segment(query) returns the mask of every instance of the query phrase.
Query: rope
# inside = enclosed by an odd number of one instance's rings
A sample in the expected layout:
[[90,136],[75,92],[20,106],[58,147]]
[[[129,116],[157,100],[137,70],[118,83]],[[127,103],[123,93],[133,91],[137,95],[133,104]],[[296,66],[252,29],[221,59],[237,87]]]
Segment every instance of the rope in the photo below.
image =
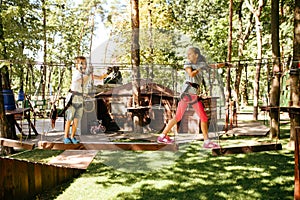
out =
[[[21,115],[20,122],[20,127],[22,131],[21,130],[20,137],[20,141],[22,144],[23,140],[23,131],[24,133],[23,128],[23,121],[25,118],[25,110],[23,110]],[[27,140],[29,135],[27,133],[25,140],[26,142]],[[29,129],[30,129],[31,129],[31,125],[28,121],[29,124],[28,125]],[[29,118],[31,117],[29,116],[28,116]],[[17,120],[19,119],[14,119]],[[29,131],[31,130],[29,130],[27,130]]]
[[[31,63],[35,65],[50,65],[50,63],[46,63],[38,61],[26,60],[10,61],[12,60],[0,60],[0,62],[6,62],[14,64],[24,64]],[[254,61],[258,61],[263,60],[261,61],[267,60],[267,62],[263,62],[260,64],[264,64],[273,63],[272,60],[275,58],[263,58],[261,59],[247,59],[233,60],[229,63],[241,63],[242,61],[242,64],[247,63],[251,63]],[[51,65],[55,66],[59,66],[64,67],[66,64],[70,64],[68,63],[52,63]],[[108,63],[105,62],[101,63],[92,63],[96,65],[102,65],[100,66],[107,65],[111,65],[111,63]],[[131,65],[131,63],[113,63],[116,65]],[[177,64],[163,64],[165,65],[177,67],[179,65]],[[220,61],[220,62],[207,63],[210,64],[215,64],[224,63],[224,61]],[[300,63],[300,61],[298,60],[292,60],[293,63]],[[163,65],[160,63],[151,63],[151,65]],[[286,58],[290,58],[286,56],[279,59],[283,60]],[[141,66],[143,65],[147,65],[147,63],[143,63],[145,64],[141,64]],[[280,62],[283,63],[284,61]]]
[[[52,102],[55,106],[56,104],[56,103],[59,99],[60,94],[61,96],[61,91],[62,87],[61,86],[63,81],[63,77],[66,67],[66,66],[60,70],[60,77],[59,82],[57,88],[57,92],[56,90],[53,100],[52,98]],[[51,105],[51,110],[49,116],[49,125],[46,131],[45,130],[45,123],[46,125],[45,120],[46,120],[44,117],[43,124],[43,132],[45,137],[46,137],[50,130],[51,127],[52,129],[52,124],[51,117],[53,110],[52,111],[52,107]]]
[[[92,98],[90,99],[93,101],[86,101],[92,103],[92,105],[93,105],[91,109],[85,108],[88,106],[85,106],[83,107],[85,112],[88,112],[89,113],[94,111],[96,106],[95,103],[94,99]],[[85,105],[88,105],[86,102]],[[85,101],[84,99],[83,101]]]

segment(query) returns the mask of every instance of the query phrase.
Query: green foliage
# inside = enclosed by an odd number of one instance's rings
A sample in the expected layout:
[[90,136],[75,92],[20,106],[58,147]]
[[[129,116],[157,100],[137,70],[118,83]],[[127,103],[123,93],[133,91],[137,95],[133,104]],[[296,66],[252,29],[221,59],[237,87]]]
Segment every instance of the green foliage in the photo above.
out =
[[[102,5],[106,1],[83,1],[82,4],[75,4],[75,2],[70,0],[45,0],[44,3],[40,1],[26,1],[14,0],[12,1],[1,1],[0,23],[3,28],[2,34],[4,39],[0,43],[1,54],[0,59],[10,59],[12,63],[10,70],[10,74],[12,82],[11,84],[14,89],[18,89],[21,82],[25,80],[25,75],[29,74],[29,79],[31,86],[25,86],[32,89],[27,90],[28,94],[33,94],[38,87],[40,80],[36,75],[40,74],[40,69],[42,65],[33,61],[38,57],[41,58],[44,53],[44,43],[46,38],[47,55],[45,60],[48,72],[53,73],[51,80],[47,80],[47,84],[52,84],[56,89],[60,80],[59,75],[63,69],[57,65],[51,67],[51,63],[60,63],[61,66],[69,67],[73,61],[73,58],[78,55],[88,55],[90,50],[90,39],[93,34],[91,19],[93,15],[103,15]],[[30,71],[27,67],[28,62],[33,63],[34,67]],[[68,75],[64,81],[70,80],[70,72],[63,75]],[[45,28],[43,22],[45,17],[46,24]],[[45,8],[45,16],[44,14],[42,8]]]
[[176,28],[181,31],[190,36],[192,40],[200,44],[200,48],[204,50],[205,54],[209,57],[214,60],[225,60],[227,54],[226,52],[227,48],[228,22],[228,7],[226,1],[207,1],[203,0],[197,1],[190,1],[180,0],[178,1],[170,1],[172,6],[172,10]]
[[[66,66],[64,84],[66,92],[71,74],[69,70],[74,57],[78,55],[89,55],[91,40],[97,29],[97,24],[92,24],[92,18],[99,15],[111,33],[110,41],[117,43],[117,47],[112,52],[115,62],[130,64],[131,30],[131,10],[129,1],[115,0],[110,1],[104,0],[84,0],[79,3],[72,0],[45,0],[45,4],[38,0],[30,1],[13,0],[11,1],[1,1],[0,22],[0,36],[4,36],[0,43],[0,59],[9,59],[15,61],[10,69],[13,87],[17,89],[27,73],[35,75],[29,78],[31,83],[39,83],[40,65],[34,65],[31,72],[27,67],[28,62],[32,63],[38,56],[41,60],[43,56],[44,30],[43,25],[43,5],[46,10],[47,63],[59,63]],[[181,68],[184,61],[186,48],[192,45],[199,46],[203,54],[207,57],[209,62],[224,62],[227,58],[229,1],[219,0],[150,0],[146,1],[139,1],[140,21],[140,48],[141,64],[150,64],[171,65],[176,69]],[[256,52],[256,39],[255,30],[252,30],[250,35],[245,42],[243,59],[238,57],[239,28],[238,21],[238,13],[242,13],[243,33],[247,24],[251,22],[254,29],[254,20],[249,21],[251,14],[244,1],[234,0],[232,59],[235,65],[240,58],[248,62],[249,80],[254,77]],[[282,59],[284,63],[287,57],[292,54],[293,39],[294,1],[290,0],[280,2],[280,40]],[[271,44],[271,1],[265,1],[261,17],[261,24],[263,39],[263,58],[272,57]],[[60,80],[60,74],[63,68],[55,66],[52,70],[51,83],[56,89]],[[254,8],[259,1],[252,1]],[[241,11],[237,10],[242,2]],[[252,88],[252,81],[247,85]],[[263,83],[266,84],[266,79],[262,79]],[[270,60],[264,59],[264,64]],[[29,92],[33,93],[34,86]]]

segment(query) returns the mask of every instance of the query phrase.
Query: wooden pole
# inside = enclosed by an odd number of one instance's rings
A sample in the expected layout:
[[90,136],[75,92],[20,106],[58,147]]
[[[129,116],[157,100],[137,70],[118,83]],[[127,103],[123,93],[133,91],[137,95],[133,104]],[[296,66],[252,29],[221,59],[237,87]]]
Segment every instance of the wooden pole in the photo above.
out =
[[46,27],[47,26],[46,21],[46,5],[45,0],[42,0],[42,4],[43,20],[43,28],[44,44],[43,43],[44,47],[43,64],[43,72],[42,91],[42,99],[45,99],[46,81],[47,75],[47,34],[46,36],[47,32]]
[[277,138],[279,137],[280,127],[280,122],[279,124],[280,118],[279,106],[280,104],[280,78],[281,74],[280,59],[280,54],[279,33],[279,1],[277,0],[272,0],[271,4],[272,4],[271,22],[272,38],[272,50],[273,54],[272,59],[273,63],[273,67],[272,72],[273,70],[273,76],[271,88],[270,93],[270,107],[276,107],[271,109],[270,110],[270,135],[271,139]]
[[294,177],[295,175],[294,182],[294,199],[296,200],[300,200],[300,176],[299,165],[300,167],[299,158],[299,149],[300,143],[299,145],[300,137],[300,127],[298,127],[296,128],[295,145],[295,149],[294,154],[295,158],[295,166]]
[[[227,72],[226,91],[226,108],[225,125],[225,130],[227,133],[228,129],[228,125],[230,122],[230,110],[231,92],[231,85],[230,87],[231,80],[230,67],[228,64],[227,68]],[[230,0],[229,7],[229,21],[228,40],[228,45],[227,58],[229,63],[231,62],[232,46],[232,30],[233,22],[232,24],[233,14],[233,0]]]
[[[140,71],[139,67],[140,63],[140,56],[139,35],[139,5],[138,0],[131,0],[131,17],[132,29],[131,56],[131,60],[133,72],[132,75],[132,82],[133,102],[133,107],[139,107],[140,105]],[[141,116],[139,115],[133,115],[133,128],[135,133],[142,132],[142,128],[139,125],[141,120]]]

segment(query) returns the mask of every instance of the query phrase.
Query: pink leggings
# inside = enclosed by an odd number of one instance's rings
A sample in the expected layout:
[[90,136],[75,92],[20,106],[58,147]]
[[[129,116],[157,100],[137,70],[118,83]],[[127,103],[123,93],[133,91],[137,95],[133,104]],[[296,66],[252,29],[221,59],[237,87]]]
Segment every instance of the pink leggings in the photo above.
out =
[[204,109],[203,105],[201,101],[198,101],[198,96],[195,94],[191,94],[191,95],[183,97],[178,104],[178,107],[176,113],[176,121],[179,122],[182,118],[185,112],[188,105],[191,104],[192,104],[192,106],[196,112],[197,114],[200,118],[202,122],[208,122],[208,118]]

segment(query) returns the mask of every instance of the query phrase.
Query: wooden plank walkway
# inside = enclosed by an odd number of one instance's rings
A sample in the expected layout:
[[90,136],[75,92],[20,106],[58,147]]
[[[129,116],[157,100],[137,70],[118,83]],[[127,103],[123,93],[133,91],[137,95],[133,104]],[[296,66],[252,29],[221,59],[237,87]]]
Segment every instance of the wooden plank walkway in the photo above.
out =
[[[176,145],[168,145],[156,143],[157,134],[147,133],[141,134],[121,132],[111,133],[113,134],[79,135],[75,137],[80,140],[81,144],[70,144],[66,145],[62,143],[64,133],[63,132],[63,127],[57,125],[57,131],[44,133],[44,128],[47,127],[44,123],[37,123],[40,134],[34,138],[25,140],[23,142],[34,143],[36,147],[44,149],[77,150],[148,150],[146,151],[167,150],[176,151],[181,144],[189,143],[196,140],[201,141],[203,140],[203,134],[195,134],[179,133],[175,135],[175,139]],[[210,137],[216,140],[220,137],[220,142],[222,146],[222,135],[225,134],[239,136],[265,136],[269,133],[269,128],[260,122],[247,120],[249,119],[249,115],[238,116],[238,127],[235,127],[226,133],[223,131],[209,133]]]

